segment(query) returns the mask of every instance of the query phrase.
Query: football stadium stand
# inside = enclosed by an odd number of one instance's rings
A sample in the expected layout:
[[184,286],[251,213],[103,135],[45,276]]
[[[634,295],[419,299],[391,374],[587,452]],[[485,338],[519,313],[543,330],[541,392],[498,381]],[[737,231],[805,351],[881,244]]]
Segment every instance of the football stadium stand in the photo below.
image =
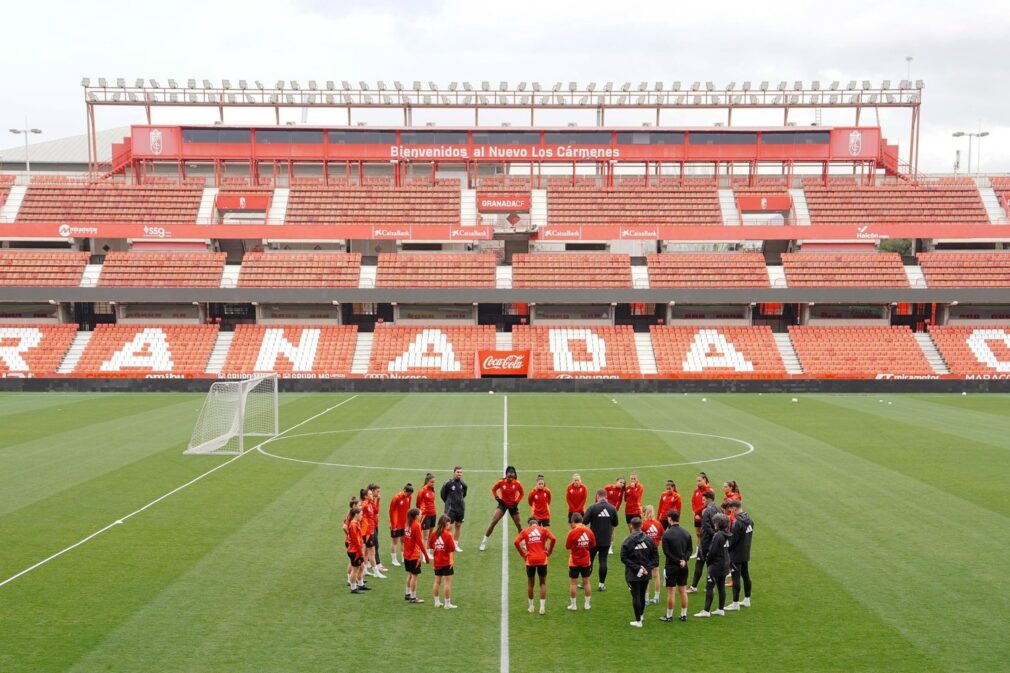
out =
[[98,324],[74,371],[76,375],[99,376],[131,375],[152,376],[203,376],[218,333],[218,325],[152,325]]
[[647,256],[650,288],[712,288],[731,287],[752,288],[769,287],[769,281],[764,258],[761,253],[672,253],[668,254],[652,254]]
[[1010,252],[978,252],[944,251],[946,252],[919,253],[917,257],[924,276],[930,287],[1010,287]]
[[572,185],[566,180],[550,179],[547,190],[548,224],[552,226],[617,225],[722,225],[722,218],[717,191],[713,183],[695,185],[690,181],[662,181],[651,186],[639,185],[627,179],[618,186],[611,188],[597,187],[595,182]]
[[349,375],[357,336],[357,326],[291,325],[260,325],[244,324],[237,327],[222,370],[223,375],[245,376],[276,372],[283,375],[333,377]]
[[660,374],[683,378],[739,377],[744,378],[785,378],[786,370],[770,328],[766,326],[729,327],[651,326],[650,332],[658,370]]
[[496,283],[496,259],[494,254],[462,253],[381,253],[378,257],[378,264],[375,285],[379,287],[399,287],[403,288],[418,287],[436,288],[441,287],[475,287],[494,288]]
[[198,252],[110,252],[105,259],[98,282],[99,286],[114,287],[220,287],[226,255],[222,253]]
[[0,249],[0,286],[76,286],[80,284],[89,257],[89,253],[61,250],[50,250],[38,251],[7,249]]
[[789,331],[795,350],[806,373],[817,378],[875,378],[879,375],[921,376],[932,376],[934,372],[914,338],[912,330],[905,326],[790,326]]
[[632,287],[631,265],[629,255],[597,253],[575,254],[576,253],[554,254],[545,253],[529,254],[520,253],[512,257],[512,285],[516,288],[575,288]]
[[103,222],[158,223],[195,223],[204,187],[204,179],[188,180],[180,184],[154,181],[139,185],[125,185],[112,182],[88,181],[65,177],[37,176],[30,183],[18,213],[17,222],[95,223]]
[[432,185],[414,184],[397,188],[390,186],[388,182],[358,186],[330,186],[298,184],[292,186],[289,197],[286,224],[316,224],[339,225],[360,224],[387,227],[401,227],[413,225],[458,225],[460,221],[460,189],[458,181],[448,180]]
[[782,254],[783,266],[789,287],[909,287],[909,282],[903,268],[901,257],[896,253],[876,252],[860,253],[806,252]]
[[0,376],[25,376],[42,377],[54,375],[60,363],[77,333],[78,326],[74,324],[0,324]]
[[951,372],[958,375],[986,377],[1010,376],[1010,328],[994,326],[929,326],[929,333]]
[[951,178],[914,184],[896,182],[874,186],[859,185],[853,179],[831,178],[827,184],[814,180],[804,180],[804,190],[812,224],[842,224],[860,226],[892,223],[909,224],[958,223],[963,224],[989,224],[989,218],[974,181],[968,178]]
[[570,327],[543,327],[518,325],[512,331],[513,346],[518,349],[532,351],[532,378],[578,378],[637,377],[641,375],[633,331],[630,326]]
[[322,252],[255,252],[248,252],[243,256],[238,283],[238,287],[357,287],[359,282],[361,259],[360,253]]
[[374,378],[474,378],[476,355],[478,350],[493,350],[495,346],[495,329],[492,325],[470,326],[411,327],[392,325],[379,325],[374,332],[368,375]]

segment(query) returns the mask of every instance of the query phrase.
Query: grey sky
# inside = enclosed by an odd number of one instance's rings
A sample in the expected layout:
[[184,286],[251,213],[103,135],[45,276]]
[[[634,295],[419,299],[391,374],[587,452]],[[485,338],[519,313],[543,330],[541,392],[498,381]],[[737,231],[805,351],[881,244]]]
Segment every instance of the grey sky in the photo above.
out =
[[[425,2],[321,0],[251,0],[242,3],[184,0],[168,3],[106,2],[10,3],[4,9],[5,53],[0,108],[0,128],[21,127],[25,115],[51,139],[84,132],[84,111],[79,84],[81,77],[250,79],[420,80],[597,81],[736,81],[905,79],[907,55],[913,56],[911,78],[925,80],[920,168],[932,172],[951,172],[955,149],[962,148],[962,171],[966,163],[967,142],[950,138],[954,130],[989,130],[982,147],[982,171],[1010,173],[1010,98],[1005,85],[1010,62],[1010,6],[995,0],[965,3],[959,12],[951,2],[742,2],[735,0],[714,3],[512,0],[505,2]],[[886,137],[907,149],[907,116],[881,115]],[[101,129],[142,120],[138,112],[105,111],[98,116]],[[211,113],[167,113],[155,119],[161,122],[209,122]],[[542,116],[543,123],[591,122],[575,113],[563,112]],[[715,112],[677,118],[680,123],[709,124],[719,120]],[[309,122],[340,124],[339,115],[313,111]],[[251,113],[233,121],[270,123],[270,114]],[[629,114],[612,122],[634,124],[648,117]],[[466,123],[467,117],[431,117],[443,123]],[[826,113],[824,123],[851,123],[851,117],[835,118]],[[776,123],[757,115],[734,122]],[[0,147],[18,143],[7,133]]]

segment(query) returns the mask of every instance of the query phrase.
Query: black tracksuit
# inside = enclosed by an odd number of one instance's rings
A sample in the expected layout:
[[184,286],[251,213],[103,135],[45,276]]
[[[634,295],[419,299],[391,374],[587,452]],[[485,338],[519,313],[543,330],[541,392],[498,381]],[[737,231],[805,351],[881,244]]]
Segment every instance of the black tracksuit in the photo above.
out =
[[605,584],[608,572],[608,561],[609,549],[612,543],[613,532],[618,524],[618,511],[608,502],[604,500],[589,506],[583,516],[584,523],[591,529],[595,537],[597,546],[590,550],[591,566],[599,557],[599,582]]
[[621,560],[625,567],[625,576],[632,593],[633,608],[636,621],[641,621],[643,616],[647,592],[652,570],[658,567],[659,563],[658,550],[654,542],[643,531],[639,530],[632,533],[623,542],[621,548]]
[[693,544],[691,534],[679,525],[672,525],[667,528],[661,539],[662,547],[666,562],[667,577],[675,576],[681,569],[681,561],[685,562],[684,575],[686,579],[686,564],[689,560],[692,553]]
[[732,568],[733,586],[733,602],[739,602],[741,586],[743,587],[744,595],[748,599],[751,595],[752,584],[749,572],[749,563],[752,535],[754,527],[753,521],[745,511],[739,511],[733,525],[729,551]]
[[460,479],[452,478],[445,482],[440,491],[441,498],[445,506],[444,513],[454,522],[463,520],[465,513],[465,499],[467,492],[467,486],[465,482]]
[[701,522],[700,537],[698,551],[698,558],[695,565],[694,574],[691,584],[695,589],[698,586],[705,566],[707,552],[709,548],[714,531],[713,517],[721,511],[713,502],[706,506],[701,513]]
[[726,596],[725,587],[725,580],[731,569],[729,550],[731,536],[724,531],[716,531],[713,535],[705,557],[708,565],[708,576],[706,584],[706,590],[705,611],[710,610],[714,596],[714,590],[718,589],[719,599],[718,609],[724,609]]

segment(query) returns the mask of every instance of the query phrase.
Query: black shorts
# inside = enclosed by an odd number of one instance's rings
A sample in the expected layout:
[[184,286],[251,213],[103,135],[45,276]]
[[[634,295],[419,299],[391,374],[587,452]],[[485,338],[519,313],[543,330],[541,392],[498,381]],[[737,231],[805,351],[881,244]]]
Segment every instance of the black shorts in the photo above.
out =
[[549,528],[550,526],[550,519],[548,518],[546,519],[538,519],[537,521],[538,525],[543,526],[541,527]]
[[448,566],[440,568],[434,568],[434,575],[439,577],[450,576],[454,575],[454,570],[453,566]]
[[347,555],[353,567],[360,567],[364,561],[363,557],[354,552],[347,551]]
[[665,568],[665,587],[672,588],[682,586],[687,586],[688,582],[689,570],[687,564],[683,567],[667,565]]
[[627,524],[631,523],[632,519],[637,518],[641,519],[642,514],[631,514],[625,513],[625,520]]
[[587,578],[591,576],[592,566],[569,566],[568,570],[570,579],[575,579],[580,577]]
[[413,575],[421,575],[421,565],[420,560],[409,560],[405,559],[403,564],[406,572]]
[[700,514],[694,516],[694,526],[697,530],[701,528],[701,518]]
[[547,574],[547,564],[543,565],[530,565],[526,566],[527,577],[530,579],[534,578],[535,575],[537,575],[541,578],[546,578]]
[[396,539],[404,537],[404,530],[402,527],[397,529],[391,529],[390,534],[391,538]]
[[498,499],[497,502],[497,508],[503,512],[507,512],[513,516],[517,516],[519,513],[519,508],[518,503],[510,506],[503,502],[502,500]]
[[571,523],[573,518],[574,514],[578,513],[576,514],[584,515],[584,512],[568,512],[568,518],[567,516],[568,523]]
[[422,530],[426,530],[434,528],[436,524],[436,515],[424,516],[421,523]]
[[372,534],[365,539],[365,548],[373,548],[376,546],[377,538],[377,534]]
[[464,522],[464,513],[449,510],[445,512],[446,517],[447,516],[450,523],[460,523],[460,524]]

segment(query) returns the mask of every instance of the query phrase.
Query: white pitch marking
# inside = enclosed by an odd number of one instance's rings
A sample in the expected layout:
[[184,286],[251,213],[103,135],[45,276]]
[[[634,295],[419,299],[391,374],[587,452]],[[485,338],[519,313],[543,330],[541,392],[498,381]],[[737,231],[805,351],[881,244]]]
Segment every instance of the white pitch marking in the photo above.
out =
[[[553,468],[541,468],[536,471],[542,473],[603,472],[639,469],[653,469],[695,465],[726,461],[752,454],[756,449],[753,444],[742,439],[705,433],[635,427],[563,425],[514,424],[510,427],[524,428],[578,429],[678,434],[721,439],[746,446],[747,450],[729,456],[676,463],[592,468],[579,467]],[[430,467],[396,467],[372,465],[349,464],[293,458],[268,452],[260,447],[256,447],[257,451],[266,456],[280,460],[303,464],[353,469],[407,472],[433,472],[444,468]],[[284,440],[315,436],[353,432],[391,430],[414,430],[456,428],[498,428],[498,425],[435,425],[386,428],[373,427],[357,429],[346,429],[308,433],[286,436]],[[499,474],[498,469],[487,469],[467,468],[470,473]]]
[[[508,537],[510,529],[507,524],[503,524],[501,539],[501,604],[500,645],[500,673],[509,673],[510,666],[509,657],[509,622],[508,589],[509,577],[508,550],[509,542]],[[504,398],[503,417],[503,457],[502,474],[508,465],[508,399],[507,394]]]
[[222,463],[155,499],[138,509],[116,520],[72,545],[61,550],[0,582],[0,588],[55,559],[84,544],[112,528],[141,513],[158,503],[239,459],[243,456],[264,445],[279,438],[286,433],[303,425],[355,399],[359,395],[354,395],[329,408],[294,425],[273,437],[269,438],[255,447]]

